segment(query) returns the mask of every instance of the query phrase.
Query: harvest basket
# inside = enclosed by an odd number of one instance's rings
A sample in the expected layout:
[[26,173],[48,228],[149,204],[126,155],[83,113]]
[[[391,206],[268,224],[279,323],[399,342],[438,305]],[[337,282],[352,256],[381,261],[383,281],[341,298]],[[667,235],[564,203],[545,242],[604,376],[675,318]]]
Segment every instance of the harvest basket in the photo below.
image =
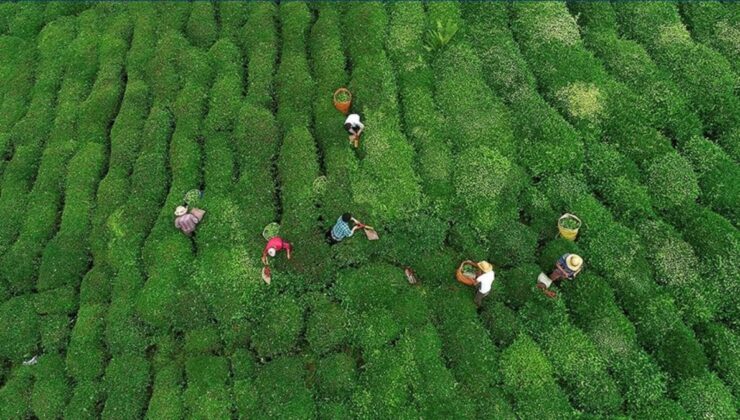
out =
[[582,224],[581,220],[576,216],[570,213],[566,213],[561,216],[558,220],[558,227],[560,236],[567,240],[571,241],[575,240],[578,234],[580,228]]
[[339,88],[334,92],[333,97],[333,103],[336,109],[345,115],[348,115],[351,107],[352,97],[351,93],[348,89],[344,88]]
[[472,261],[463,261],[460,265],[456,272],[456,277],[457,281],[467,286],[475,286],[475,277],[477,276],[479,269],[478,265]]
[[277,236],[278,236],[280,230],[280,226],[277,222],[273,222],[267,225],[264,227],[262,234],[265,240],[268,241],[273,238]]

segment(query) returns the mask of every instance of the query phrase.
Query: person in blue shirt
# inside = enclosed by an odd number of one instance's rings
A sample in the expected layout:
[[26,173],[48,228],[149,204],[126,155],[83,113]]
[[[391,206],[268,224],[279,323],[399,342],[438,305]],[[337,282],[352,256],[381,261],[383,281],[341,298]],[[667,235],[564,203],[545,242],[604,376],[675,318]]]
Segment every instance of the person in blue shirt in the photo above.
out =
[[[344,213],[337,221],[333,227],[326,233],[326,239],[328,244],[331,245],[337,244],[346,238],[353,236],[354,232],[362,227],[362,225],[358,220],[354,219],[350,213]],[[350,228],[350,222],[354,225]]]

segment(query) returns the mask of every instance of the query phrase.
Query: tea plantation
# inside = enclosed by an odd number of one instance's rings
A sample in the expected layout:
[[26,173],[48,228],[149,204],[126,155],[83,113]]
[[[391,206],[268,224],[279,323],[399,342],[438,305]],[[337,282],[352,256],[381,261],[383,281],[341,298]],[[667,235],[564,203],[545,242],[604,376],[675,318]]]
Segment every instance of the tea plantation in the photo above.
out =
[[[355,419],[736,419],[740,398],[740,3],[388,2],[292,2],[204,2],[2,2],[0,8],[0,419]],[[493,262],[497,278],[479,310],[473,302],[475,290],[454,280],[457,264],[466,259]],[[582,275],[554,287],[559,296],[551,300],[535,287],[539,272],[549,272],[563,253],[578,253],[585,261]],[[332,96],[339,87],[347,87],[365,126],[359,149],[352,148]],[[329,247],[324,234],[344,211],[377,228],[381,240],[369,241],[362,233]],[[281,253],[271,260],[272,284],[262,282],[263,227],[279,221],[281,236],[295,246],[290,261]],[[207,211],[192,237],[174,227],[174,210],[192,188],[204,191],[199,206]],[[574,213],[584,222],[575,242],[558,237],[557,219],[564,213]],[[403,270],[411,267],[421,282],[410,286]]]

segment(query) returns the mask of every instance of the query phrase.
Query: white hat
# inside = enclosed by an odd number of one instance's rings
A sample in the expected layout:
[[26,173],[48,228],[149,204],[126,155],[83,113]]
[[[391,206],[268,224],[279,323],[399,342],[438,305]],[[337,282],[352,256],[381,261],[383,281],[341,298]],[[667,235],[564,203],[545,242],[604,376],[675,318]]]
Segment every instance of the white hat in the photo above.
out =
[[272,257],[275,257],[276,253],[276,249],[272,247],[268,249],[268,255]]
[[186,214],[187,212],[187,207],[183,206],[178,206],[175,210],[175,216],[182,216]]
[[578,271],[581,268],[583,261],[581,257],[575,254],[570,254],[566,260],[567,267],[574,271]]

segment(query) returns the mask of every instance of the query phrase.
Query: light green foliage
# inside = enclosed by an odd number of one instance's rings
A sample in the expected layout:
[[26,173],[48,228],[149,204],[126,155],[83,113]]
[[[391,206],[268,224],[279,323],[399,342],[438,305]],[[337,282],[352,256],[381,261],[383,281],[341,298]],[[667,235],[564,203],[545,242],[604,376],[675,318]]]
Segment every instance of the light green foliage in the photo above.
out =
[[651,165],[648,171],[648,184],[653,200],[654,205],[660,209],[666,209],[683,206],[688,203],[692,203],[696,200],[699,190],[697,183],[696,177],[688,161],[677,154],[670,154],[660,158]]

